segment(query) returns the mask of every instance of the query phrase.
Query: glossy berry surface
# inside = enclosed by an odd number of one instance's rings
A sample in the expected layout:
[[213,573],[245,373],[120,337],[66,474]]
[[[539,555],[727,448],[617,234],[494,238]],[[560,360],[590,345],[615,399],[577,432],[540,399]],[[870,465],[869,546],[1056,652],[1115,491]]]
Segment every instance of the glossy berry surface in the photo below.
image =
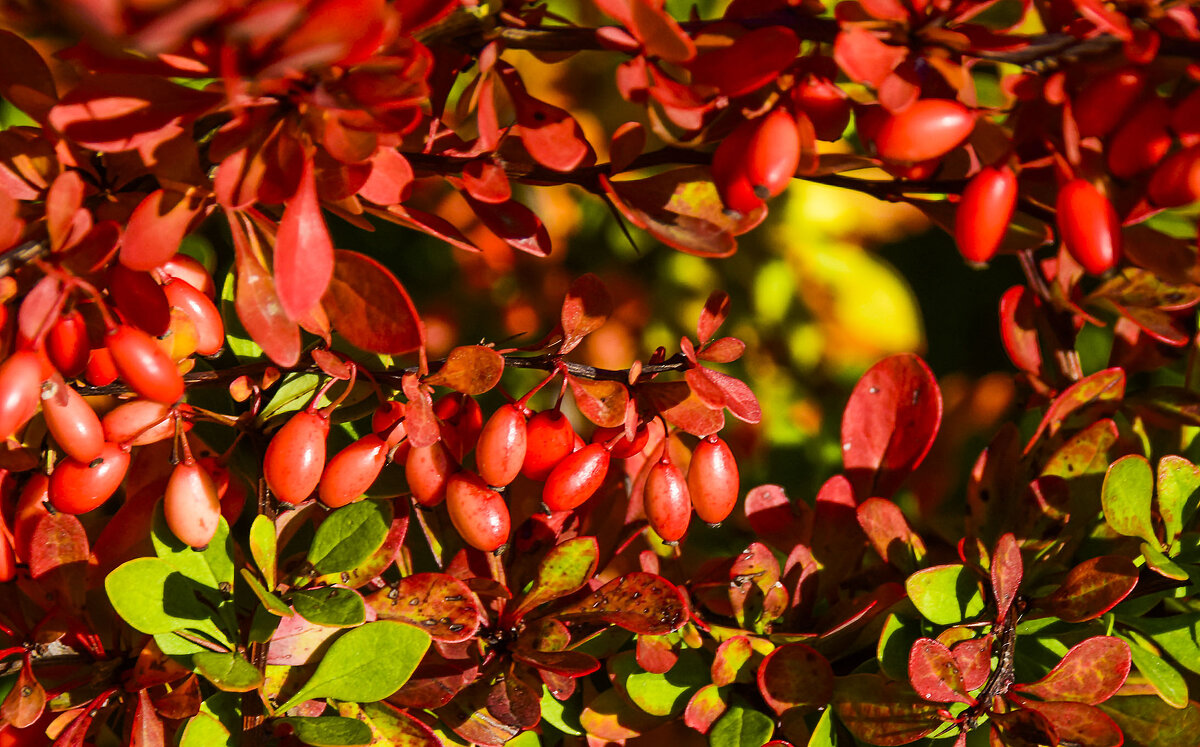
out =
[[420,505],[431,507],[439,504],[445,499],[447,483],[451,474],[457,469],[457,465],[442,442],[438,441],[429,446],[415,447],[410,449],[405,460],[405,468],[406,480],[414,498]]
[[553,511],[570,510],[582,504],[594,495],[604,481],[610,461],[609,451],[602,444],[594,443],[585,446],[562,460],[554,469],[546,479],[543,491],[543,503]]
[[557,464],[573,452],[576,434],[568,419],[559,410],[548,410],[534,414],[529,419],[527,425],[527,442],[526,453],[521,469],[521,474],[536,481],[544,481]]
[[56,510],[70,514],[82,514],[99,507],[117,491],[125,477],[130,463],[130,453],[116,444],[106,443],[99,456],[90,462],[81,462],[69,456],[58,463],[50,477],[48,494],[50,502]]
[[651,527],[664,541],[673,542],[680,540],[686,533],[690,520],[692,508],[687,482],[679,468],[669,461],[661,459],[651,467],[644,488],[644,510]]
[[451,521],[461,537],[470,546],[485,552],[495,551],[507,543],[511,527],[509,510],[501,494],[488,486],[480,476],[468,471],[458,471],[448,479],[446,490],[446,504]]
[[975,125],[974,115],[959,102],[943,99],[921,99],[901,111],[883,117],[873,138],[878,155],[884,160],[903,162],[917,162],[935,159],[948,153],[959,145],[970,135]]
[[193,548],[203,548],[209,544],[219,527],[221,515],[221,507],[216,486],[208,472],[198,463],[185,461],[175,466],[168,481],[164,497],[164,515],[168,527],[178,539]]
[[143,331],[127,325],[119,325],[106,335],[105,345],[120,376],[132,388],[143,397],[163,403],[173,404],[183,396],[184,382],[171,358],[159,348],[155,340]]
[[336,508],[360,499],[378,476],[386,463],[388,449],[387,442],[371,432],[358,439],[330,459],[323,472],[318,490],[318,497],[327,507]]
[[70,456],[81,462],[89,462],[99,456],[105,444],[105,434],[99,418],[82,396],[64,382],[61,377],[55,376],[43,385],[41,395],[43,414],[48,429],[62,449]]
[[527,425],[525,415],[515,405],[505,404],[498,408],[488,420],[480,432],[476,446],[476,468],[481,478],[490,485],[496,487],[506,486],[517,477],[525,460],[527,449]]
[[280,428],[269,444],[264,458],[263,471],[268,486],[279,499],[287,503],[296,504],[306,499],[317,487],[325,466],[326,440],[329,428],[329,419],[316,411],[302,410],[294,415]]
[[1111,203],[1092,183],[1084,179],[1078,178],[1063,184],[1057,199],[1057,220],[1061,239],[1068,252],[1089,274],[1100,275],[1114,268],[1119,260],[1121,251],[1120,221]]
[[732,452],[725,441],[714,435],[701,440],[693,452],[687,475],[687,485],[692,504],[698,517],[709,524],[720,524],[731,514],[737,502],[740,486],[739,470]]
[[955,236],[960,251],[966,261],[974,263],[986,263],[994,257],[1006,233],[1016,207],[1018,182],[1011,169],[1004,167],[998,168],[989,166],[984,168],[968,182],[956,211]]

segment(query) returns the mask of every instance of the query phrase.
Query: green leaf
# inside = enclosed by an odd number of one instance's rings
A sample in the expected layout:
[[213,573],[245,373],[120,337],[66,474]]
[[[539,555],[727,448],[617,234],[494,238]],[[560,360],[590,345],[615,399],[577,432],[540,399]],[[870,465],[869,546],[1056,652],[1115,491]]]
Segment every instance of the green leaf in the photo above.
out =
[[294,611],[275,594],[266,590],[258,581],[248,568],[241,568],[243,578],[267,611],[280,617],[290,617]]
[[220,690],[228,692],[246,692],[256,689],[263,681],[262,674],[249,662],[239,654],[210,652],[195,653],[192,658],[193,664],[197,672],[207,679]]
[[220,591],[222,583],[226,585],[226,592],[230,591],[234,580],[233,546],[228,524],[223,517],[219,520],[218,530],[204,551],[195,550],[176,538],[166,524],[162,501],[155,506],[151,538],[156,555],[173,569],[201,584]]
[[115,610],[133,628],[147,634],[171,633],[175,631],[188,629],[203,632],[230,648],[231,642],[213,620],[215,611],[200,601],[205,587],[175,570],[163,560],[156,558],[139,558],[127,562],[112,571],[105,580],[105,589]]
[[1107,471],[1101,493],[1103,513],[1107,522],[1112,529],[1122,535],[1142,538],[1151,545],[1158,545],[1158,540],[1153,531],[1151,511],[1154,483],[1154,476],[1149,462],[1141,455],[1129,455],[1114,462]]
[[277,723],[286,724],[294,729],[295,735],[301,742],[318,747],[337,747],[351,745],[366,745],[372,742],[372,734],[370,728],[364,723],[356,719],[337,716],[320,716],[316,717],[291,717],[278,719]]
[[1098,706],[1118,724],[1125,736],[1125,747],[1194,747],[1200,743],[1200,705],[1192,703],[1182,710],[1173,709],[1156,696],[1115,697]]
[[391,501],[363,500],[338,509],[331,513],[317,529],[307,556],[316,576],[351,570],[364,561],[382,545],[390,529],[392,518]]
[[774,724],[771,718],[758,710],[736,703],[730,707],[713,726],[709,734],[709,744],[713,747],[760,747],[769,741],[774,731]]
[[908,577],[905,584],[909,598],[923,616],[931,622],[940,625],[953,625],[976,617],[984,610],[985,603],[978,579],[962,564],[936,566],[921,570]]
[[1174,708],[1180,709],[1186,707],[1189,701],[1187,682],[1177,670],[1157,655],[1141,645],[1138,640],[1145,640],[1135,632],[1125,637],[1128,642],[1133,663],[1159,694],[1163,701]]
[[550,550],[539,564],[536,577],[527,593],[515,607],[512,620],[519,620],[527,613],[539,605],[567,595],[582,587],[594,574],[598,563],[599,551],[596,539],[592,537],[578,537],[561,543]]
[[838,747],[836,736],[836,731],[833,725],[832,708],[826,708],[822,713],[812,731],[806,747]]
[[249,533],[249,547],[251,554],[265,581],[268,590],[273,591],[277,584],[276,572],[277,558],[277,537],[274,522],[265,515],[258,514],[252,522]]
[[297,613],[312,623],[332,627],[353,627],[365,622],[365,605],[362,597],[354,590],[337,587],[324,587],[293,592],[291,602]]
[[289,373],[284,376],[268,403],[264,406],[257,419],[257,423],[261,425],[276,416],[298,411],[307,404],[321,384],[321,378],[318,374],[302,373]]
[[414,627],[391,621],[375,621],[347,631],[335,640],[321,660],[311,678],[292,698],[277,708],[275,712],[284,712],[305,700],[324,697],[357,702],[378,701],[392,694],[408,680],[430,644],[430,637]]
[[1159,574],[1169,579],[1184,581],[1189,579],[1188,572],[1159,549],[1157,542],[1153,543],[1141,542],[1140,549],[1147,566]]
[[368,703],[356,703],[340,702],[336,704],[339,713],[343,716],[359,720],[368,726],[372,735],[372,744],[378,747],[442,747],[459,743],[439,740],[433,730],[423,722],[409,715],[407,711],[396,707],[386,702]]
[[1200,611],[1168,617],[1154,618],[1140,617],[1127,622],[1148,636],[1156,645],[1168,654],[1177,662],[1196,674],[1200,674]]
[[541,709],[542,719],[561,732],[573,736],[583,736],[582,726],[579,721],[580,709],[579,703],[574,699],[569,699],[565,702],[559,701],[552,696],[547,688],[543,687],[543,693],[541,701]]
[[696,650],[684,649],[674,665],[667,673],[659,674],[643,671],[633,656],[620,658],[616,673],[618,680],[624,679],[622,686],[633,703],[651,715],[676,717],[683,712],[691,696],[710,680],[710,667]]
[[901,617],[893,613],[888,613],[877,643],[876,657],[884,674],[894,680],[902,681],[908,678],[908,657],[913,645],[922,636],[919,618]]
[[1196,511],[1197,507],[1200,502],[1200,469],[1181,456],[1164,456],[1158,464],[1158,481],[1157,506],[1164,525],[1164,538],[1167,545],[1173,544]]
[[202,712],[188,719],[180,733],[179,747],[217,747],[217,745],[229,745],[231,733],[215,718]]

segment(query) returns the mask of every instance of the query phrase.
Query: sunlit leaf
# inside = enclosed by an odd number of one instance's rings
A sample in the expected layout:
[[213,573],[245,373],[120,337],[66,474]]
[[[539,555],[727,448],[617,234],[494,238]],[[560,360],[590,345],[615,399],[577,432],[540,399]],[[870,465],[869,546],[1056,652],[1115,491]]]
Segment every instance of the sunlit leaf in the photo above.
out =
[[1060,744],[1071,744],[1086,747],[1119,747],[1123,744],[1124,736],[1115,722],[1102,711],[1094,706],[1075,702],[1041,702],[1023,701],[1024,707],[1034,710],[1044,717],[1052,729]]
[[309,157],[305,159],[298,190],[287,203],[278,230],[273,257],[273,274],[281,305],[288,318],[298,322],[323,298],[333,276],[335,257],[332,242],[322,214],[316,190],[313,160]]
[[391,501],[362,500],[333,511],[318,528],[307,553],[307,559],[316,574],[327,574],[351,570],[364,561],[381,546],[389,533],[392,516]]
[[596,570],[599,557],[599,547],[594,537],[577,537],[563,542],[552,548],[540,562],[534,579],[527,592],[512,603],[512,612],[508,613],[514,621],[518,621],[526,614],[538,606],[567,595],[579,589],[591,579]]
[[1131,560],[1123,556],[1102,556],[1084,561],[1071,570],[1061,585],[1047,597],[1037,600],[1036,604],[1065,622],[1080,622],[1098,617],[1106,612],[1127,596],[1138,583],[1138,571]]
[[1165,543],[1169,545],[1175,542],[1183,528],[1195,513],[1200,503],[1200,469],[1182,456],[1168,455],[1159,460],[1157,476],[1157,509],[1163,521]]
[[1094,705],[1108,699],[1121,687],[1130,670],[1130,646],[1120,639],[1112,636],[1095,636],[1075,645],[1051,671],[1035,683],[1016,685],[1019,690],[1045,700],[1081,702]]
[[337,703],[337,709],[342,716],[357,719],[363,722],[370,728],[372,744],[381,747],[443,747],[443,743],[427,725],[411,716],[405,711],[395,707],[386,702],[368,703]]
[[566,378],[570,386],[577,406],[582,414],[595,424],[602,427],[617,427],[624,423],[626,410],[629,400],[629,390],[624,383],[616,381],[588,379],[568,374]]
[[404,577],[392,587],[386,587],[366,596],[366,604],[372,608],[380,619],[398,620],[417,627],[439,641],[458,642],[467,640],[476,634],[485,615],[477,597],[464,582],[447,574],[433,573],[422,573]]
[[336,587],[325,587],[292,591],[291,600],[295,611],[314,624],[332,627],[351,627],[362,624],[365,620],[365,607],[362,597],[352,589]]
[[75,563],[83,564],[87,562],[89,555],[89,546],[86,531],[76,516],[63,513],[52,513],[38,517],[33,529],[28,560],[30,575],[36,579],[58,567]]
[[881,558],[905,573],[913,573],[925,557],[925,548],[923,540],[910,527],[899,507],[893,502],[880,498],[869,498],[857,507],[858,522],[875,550]]
[[343,745],[365,745],[372,742],[372,730],[363,722],[352,718],[324,716],[316,717],[293,717],[277,719],[276,723],[287,725],[293,729],[295,736],[300,742],[317,747],[339,747]]
[[639,736],[663,722],[663,718],[650,715],[623,699],[616,689],[610,689],[602,692],[587,703],[580,717],[580,723],[586,733],[595,737],[611,740],[625,740]]
[[775,728],[773,720],[767,715],[752,707],[734,702],[722,715],[712,727],[709,736],[710,745],[714,747],[758,747],[769,742]]
[[1112,411],[1125,396],[1125,371],[1120,368],[1110,368],[1091,375],[1073,384],[1061,393],[1048,408],[1037,430],[1026,448],[1027,452],[1036,443],[1045,431],[1054,436],[1068,417],[1086,407],[1095,406],[1097,411]]
[[950,625],[973,619],[983,611],[985,604],[978,580],[971,571],[962,565],[941,565],[924,569],[909,576],[905,584],[910,599],[924,617],[935,624]]
[[686,606],[680,590],[660,576],[642,572],[633,572],[609,582],[588,596],[556,613],[555,617],[572,620],[609,622],[637,633],[662,634],[677,630],[686,620]]
[[492,348],[477,345],[456,347],[450,351],[443,365],[424,379],[424,383],[435,386],[446,386],[464,394],[475,396],[491,390],[499,381],[504,369],[504,358]]
[[1104,516],[1109,526],[1118,533],[1127,536],[1140,537],[1153,545],[1158,543],[1152,523],[1151,506],[1154,484],[1154,476],[1149,462],[1141,455],[1129,455],[1113,463],[1106,474],[1101,494]]
[[334,329],[356,347],[370,352],[395,355],[411,352],[424,344],[424,332],[414,305],[403,286],[386,267],[366,255],[346,250],[338,250],[334,253],[336,264],[322,302]]
[[247,692],[258,688],[263,682],[262,674],[240,654],[233,653],[201,652],[193,655],[192,660],[197,672],[222,691],[233,692]]
[[923,699],[934,702],[962,702],[970,705],[974,705],[974,699],[967,695],[963,684],[961,672],[950,650],[940,642],[929,638],[921,638],[915,642],[910,652],[908,668],[909,672],[909,680],[915,690]]
[[575,279],[568,290],[562,306],[561,315],[561,323],[564,339],[559,352],[564,354],[575,348],[584,337],[598,329],[605,323],[612,312],[612,300],[606,288],[595,275],[588,273]]

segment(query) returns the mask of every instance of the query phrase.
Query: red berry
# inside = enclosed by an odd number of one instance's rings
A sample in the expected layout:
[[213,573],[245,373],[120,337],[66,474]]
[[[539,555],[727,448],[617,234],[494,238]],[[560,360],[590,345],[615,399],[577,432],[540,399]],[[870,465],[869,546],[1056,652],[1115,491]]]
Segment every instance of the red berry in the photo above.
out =
[[764,117],[757,121],[757,125],[747,145],[747,159],[744,165],[746,176],[754,189],[755,195],[762,199],[776,196],[783,192],[791,182],[799,165],[802,146],[800,135],[792,115],[782,108],[776,108]]
[[603,443],[608,445],[612,458],[629,458],[642,452],[649,439],[649,430],[645,424],[641,424],[636,430],[632,441],[625,436],[625,428],[621,426],[609,428],[597,428],[592,437],[592,443]]
[[195,328],[196,338],[196,352],[206,356],[216,355],[224,345],[225,333],[222,319],[218,309],[209,297],[185,281],[176,279],[170,279],[162,286],[171,307],[179,309],[190,319]]
[[1063,185],[1060,189],[1057,201],[1057,221],[1061,239],[1068,252],[1089,274],[1100,275],[1115,267],[1120,257],[1121,242],[1120,221],[1112,205],[1091,182],[1077,177]]
[[88,512],[100,506],[114,494],[124,479],[130,462],[130,452],[116,444],[106,443],[99,456],[90,462],[82,462],[68,456],[59,462],[50,478],[48,492],[50,501],[56,510],[71,514],[80,514]]
[[817,139],[825,141],[835,141],[841,138],[849,122],[851,111],[851,105],[846,93],[829,79],[808,75],[798,81],[792,90],[792,99],[798,110],[804,112],[813,124]]
[[404,425],[404,420],[406,412],[406,404],[398,401],[388,401],[381,404],[372,415],[372,431],[385,439],[390,447],[394,446],[404,439],[406,432]]
[[210,298],[214,297],[215,289],[212,277],[199,260],[184,254],[176,254],[159,268],[166,276],[186,282],[203,293]]
[[442,442],[438,441],[429,446],[411,448],[405,460],[406,480],[414,498],[421,506],[432,507],[438,505],[445,498],[447,481],[457,465]]
[[496,410],[484,426],[480,433],[476,447],[476,467],[480,476],[491,486],[504,487],[511,483],[520,472],[525,459],[527,448],[527,425],[524,413],[513,404],[505,404]]
[[1172,137],[1167,127],[1171,112],[1164,99],[1154,96],[1136,106],[1135,111],[1115,132],[1107,146],[1107,160],[1109,171],[1118,177],[1127,178],[1154,167],[1166,156],[1172,144]]
[[168,528],[181,541],[193,548],[204,548],[210,543],[218,528],[221,515],[221,507],[216,486],[207,471],[197,463],[184,461],[180,463],[173,469],[165,490],[164,505],[164,515]]
[[119,405],[105,414],[101,421],[105,439],[111,442],[137,446],[158,442],[174,436],[175,424],[170,415],[174,406],[146,399],[134,399]]
[[90,349],[86,325],[83,315],[77,309],[63,314],[51,328],[46,338],[45,347],[49,359],[64,377],[73,378],[81,374],[87,365]]
[[267,448],[263,465],[263,472],[269,488],[281,501],[291,504],[297,504],[305,500],[318,486],[325,464],[326,440],[329,428],[329,419],[318,411],[305,409],[297,413],[275,434]]
[[984,168],[969,181],[964,191],[956,213],[955,236],[961,253],[966,260],[973,263],[986,263],[994,256],[1002,241],[1015,210],[1017,198],[1017,180],[1011,169],[1004,167],[998,168],[989,166]]
[[340,507],[360,499],[381,472],[387,460],[388,443],[374,433],[362,437],[342,450],[331,459],[324,469],[318,491],[318,496],[323,503],[330,508]]
[[564,458],[547,477],[543,490],[543,501],[547,507],[554,511],[570,510],[582,504],[594,495],[604,481],[610,461],[610,454],[603,444],[595,443],[586,446]]
[[464,456],[475,444],[483,425],[482,411],[478,403],[474,398],[461,393],[453,393],[440,398],[434,405],[434,413],[442,422],[441,434],[444,445],[453,458],[461,462]]
[[6,439],[17,431],[35,414],[39,400],[40,386],[43,379],[42,358],[34,351],[17,351],[0,365],[0,439]]
[[945,99],[920,99],[900,112],[891,114],[883,119],[874,137],[874,141],[878,155],[886,161],[916,162],[939,158],[954,149],[970,135],[975,125],[975,118],[971,111],[958,102]]
[[1142,94],[1146,83],[1146,75],[1139,69],[1126,67],[1111,71],[1091,79],[1075,97],[1072,103],[1072,111],[1081,137],[1103,136],[1113,130]]
[[545,480],[553,469],[574,450],[575,439],[576,435],[568,419],[559,410],[549,410],[534,414],[527,422],[527,447],[520,474],[537,481]]
[[115,381],[119,375],[112,356],[107,348],[97,348],[90,351],[84,374],[86,381],[93,386],[105,386]]
[[141,396],[160,402],[172,404],[178,401],[184,393],[184,382],[173,361],[159,348],[154,339],[144,332],[128,325],[118,325],[106,335],[105,344],[122,379]]
[[1173,153],[1161,162],[1152,174],[1148,187],[1148,197],[1153,204],[1160,207],[1173,207],[1185,205],[1200,200],[1200,143]]
[[67,385],[60,376],[56,375],[42,386],[41,396],[44,416],[48,429],[60,447],[70,456],[81,462],[89,462],[100,455],[106,440],[100,419],[79,393]]
[[726,519],[735,507],[739,492],[739,471],[733,455],[727,444],[717,436],[713,435],[700,441],[693,453],[687,477],[687,484],[693,506],[699,518],[710,524],[718,524]]
[[207,456],[197,459],[197,463],[201,465],[212,479],[217,491],[217,495],[221,505],[221,514],[231,526],[239,519],[245,504],[247,493],[244,481],[232,472],[215,456]]
[[667,459],[662,459],[651,466],[644,489],[644,509],[652,529],[666,542],[676,542],[685,535],[690,519],[692,507],[686,480],[679,468]]
[[755,193],[753,184],[748,177],[745,167],[751,140],[757,128],[756,121],[745,121],[738,125],[718,146],[714,152],[711,170],[713,182],[726,208],[745,215],[762,206],[763,200]]
[[510,532],[510,517],[508,508],[500,493],[490,488],[481,477],[468,471],[459,471],[452,475],[447,482],[446,493],[447,508],[451,521],[465,542],[476,549],[487,552],[495,551],[507,543]]
[[1173,110],[1170,122],[1171,128],[1185,146],[1200,144],[1200,87],[1193,90],[1177,104]]

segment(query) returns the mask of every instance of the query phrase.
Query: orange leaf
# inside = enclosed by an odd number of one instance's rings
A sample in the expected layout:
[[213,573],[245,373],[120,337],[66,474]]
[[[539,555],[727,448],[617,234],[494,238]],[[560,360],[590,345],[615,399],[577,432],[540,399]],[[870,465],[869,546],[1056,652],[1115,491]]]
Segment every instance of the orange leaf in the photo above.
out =
[[403,286],[385,266],[365,255],[347,250],[337,250],[333,278],[323,299],[323,304],[334,329],[355,346],[371,352],[395,355],[413,351],[423,344],[424,334],[417,312]]
[[457,347],[451,350],[444,365],[437,371],[425,378],[425,383],[430,385],[447,386],[467,395],[474,396],[491,390],[499,381],[505,365],[503,357],[492,348],[477,345]]
[[322,215],[316,191],[313,160],[309,156],[305,161],[298,189],[286,207],[278,230],[273,262],[274,276],[280,302],[289,319],[297,321],[320,301],[329,286],[334,270],[334,249]]

